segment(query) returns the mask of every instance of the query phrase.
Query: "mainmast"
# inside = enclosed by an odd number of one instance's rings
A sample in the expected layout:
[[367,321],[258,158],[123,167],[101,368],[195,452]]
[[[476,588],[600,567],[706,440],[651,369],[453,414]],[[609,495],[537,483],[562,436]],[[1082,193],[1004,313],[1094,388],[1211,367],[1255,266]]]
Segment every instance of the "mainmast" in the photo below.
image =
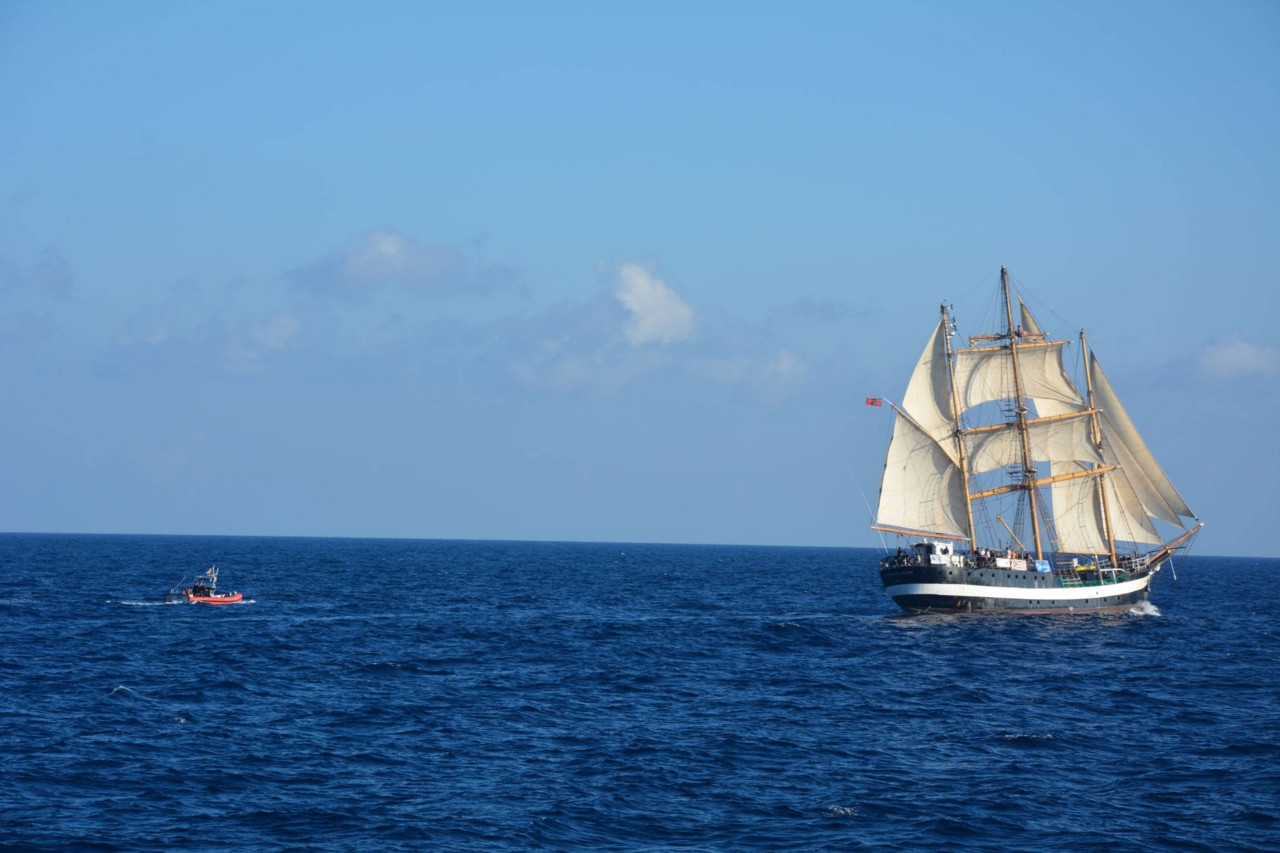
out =
[[954,363],[951,346],[952,321],[945,302],[941,307],[944,341],[950,393],[952,425],[954,429],[961,480],[964,489],[965,505],[971,553],[978,551],[969,480],[967,452],[960,422],[958,397],[956,389]]
[[1032,465],[1032,456],[1027,424],[1028,411],[1021,374],[1019,358],[1019,345],[1022,332],[1021,325],[1014,326],[1007,267],[1001,266],[1001,281],[1006,310],[1007,330],[1014,377],[1016,419],[1022,447],[1024,482],[1020,485],[1027,493],[1037,561],[1043,558],[1039,516],[1035,496],[1037,483]]

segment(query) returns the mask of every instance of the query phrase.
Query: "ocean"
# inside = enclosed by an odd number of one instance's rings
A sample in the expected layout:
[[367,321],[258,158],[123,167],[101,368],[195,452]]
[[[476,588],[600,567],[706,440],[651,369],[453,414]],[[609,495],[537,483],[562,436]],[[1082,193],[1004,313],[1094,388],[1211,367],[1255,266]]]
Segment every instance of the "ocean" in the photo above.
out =
[[[1149,605],[1125,614],[1052,616],[906,616],[879,589],[875,551],[865,549],[333,539],[0,534],[0,847],[23,850],[984,850],[1280,850],[1280,560],[1186,556],[1158,576]],[[164,591],[212,564],[221,567],[220,591],[241,590],[247,603],[221,607],[161,604]]]

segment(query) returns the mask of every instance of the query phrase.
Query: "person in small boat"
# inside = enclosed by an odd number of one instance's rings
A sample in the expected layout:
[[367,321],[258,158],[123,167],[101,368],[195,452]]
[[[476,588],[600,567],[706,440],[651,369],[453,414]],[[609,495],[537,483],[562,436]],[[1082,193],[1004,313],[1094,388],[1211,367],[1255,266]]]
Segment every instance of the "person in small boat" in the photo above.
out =
[[209,588],[202,582],[197,581],[193,586],[191,590],[191,595],[198,597],[205,597],[209,595]]

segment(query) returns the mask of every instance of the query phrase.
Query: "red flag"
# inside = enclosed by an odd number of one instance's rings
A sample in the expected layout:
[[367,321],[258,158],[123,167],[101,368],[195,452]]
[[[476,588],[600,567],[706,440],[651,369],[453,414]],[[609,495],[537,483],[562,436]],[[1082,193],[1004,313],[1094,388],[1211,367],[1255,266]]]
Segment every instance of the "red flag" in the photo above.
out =
[[865,404],[869,406],[881,407],[883,403],[882,398],[870,397],[866,397]]

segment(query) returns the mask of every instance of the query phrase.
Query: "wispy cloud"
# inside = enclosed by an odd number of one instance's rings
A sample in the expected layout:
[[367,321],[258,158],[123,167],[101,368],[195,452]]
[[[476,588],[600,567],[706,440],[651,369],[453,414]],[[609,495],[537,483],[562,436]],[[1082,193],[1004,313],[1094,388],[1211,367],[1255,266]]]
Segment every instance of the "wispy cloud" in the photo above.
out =
[[285,349],[293,346],[301,329],[301,323],[295,316],[288,314],[279,314],[252,326],[244,332],[233,336],[223,349],[224,366],[233,372],[244,373],[260,372],[265,354]]
[[1280,376],[1280,350],[1272,346],[1256,344],[1246,341],[1238,334],[1228,339],[1208,346],[1200,354],[1199,362],[1201,370],[1210,377],[1225,378],[1250,375]]
[[617,298],[630,314],[624,330],[625,337],[634,347],[649,343],[667,344],[692,338],[694,329],[694,310],[671,288],[640,265],[627,263],[620,269],[619,280],[614,292]]
[[697,323],[695,311],[676,291],[641,265],[628,263],[619,268],[613,291],[580,306],[565,306],[536,320],[528,318],[509,329],[504,339],[513,342],[516,353],[509,362],[509,372],[529,391],[558,394],[617,394],[646,376],[663,376],[663,381],[708,383],[777,401],[803,385],[810,374],[809,364],[797,350],[777,345],[767,333],[713,317]]
[[764,371],[764,375],[767,380],[779,386],[788,386],[793,385],[804,379],[808,372],[808,366],[803,357],[792,350],[782,347],[776,353],[767,364]]
[[244,310],[236,307],[233,295],[235,288],[209,289],[190,282],[174,284],[164,301],[141,308],[130,317],[116,337],[106,367],[113,368],[195,371],[210,370],[247,374],[266,371],[270,354],[297,347],[304,323],[295,313],[287,311]]
[[298,287],[317,293],[344,295],[366,294],[382,288],[395,287],[426,293],[484,293],[516,287],[517,273],[504,266],[482,266],[467,252],[459,248],[435,243],[423,243],[388,227],[368,232],[324,257],[289,271],[286,275]]
[[619,391],[635,379],[669,363],[669,357],[658,348],[637,348],[628,344],[623,331],[629,317],[617,300],[602,292],[588,303],[562,304],[539,316],[512,318],[491,332],[491,346],[508,348],[507,371],[525,390],[555,394],[611,394]]
[[7,257],[0,257],[0,292],[11,291],[33,291],[47,297],[58,299],[69,299],[76,291],[76,275],[72,266],[55,248],[46,247],[34,263],[25,266]]
[[614,394],[644,376],[688,364],[689,355],[678,357],[666,346],[694,338],[694,311],[676,291],[639,264],[627,263],[618,269],[615,287],[584,304],[560,306],[537,318],[525,318],[507,329],[503,338],[514,351],[507,364],[510,375],[529,391],[558,394]]

